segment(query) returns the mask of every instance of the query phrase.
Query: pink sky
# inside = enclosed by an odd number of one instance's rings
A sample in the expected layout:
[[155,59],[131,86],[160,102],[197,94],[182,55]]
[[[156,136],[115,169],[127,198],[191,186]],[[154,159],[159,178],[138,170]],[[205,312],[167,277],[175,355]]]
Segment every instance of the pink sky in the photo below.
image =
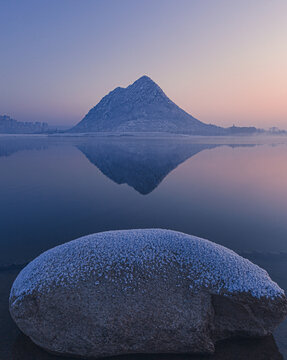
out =
[[52,124],[72,125],[79,121],[106,93],[118,86],[126,86],[144,74],[149,75],[166,93],[176,103],[191,114],[204,122],[227,126],[234,124],[242,126],[253,125],[266,128],[273,126],[287,129],[287,0],[255,0],[251,1],[209,0],[160,0],[156,1],[110,0],[103,1],[91,0],[44,0],[40,2],[35,0],[16,1],[12,0],[0,3],[0,42],[1,50],[0,83],[0,114],[6,113],[20,120],[47,121]]

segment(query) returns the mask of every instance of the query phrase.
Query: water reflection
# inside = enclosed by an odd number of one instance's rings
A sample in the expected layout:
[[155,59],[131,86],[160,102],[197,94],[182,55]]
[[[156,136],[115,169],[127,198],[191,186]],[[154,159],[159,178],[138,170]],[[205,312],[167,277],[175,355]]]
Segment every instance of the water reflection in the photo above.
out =
[[43,150],[48,148],[48,144],[45,138],[37,137],[24,137],[2,136],[0,139],[0,157],[7,157],[17,152],[28,150]]
[[[264,338],[256,339],[236,339],[219,342],[216,347],[215,354],[211,356],[180,354],[153,354],[149,355],[145,354],[125,355],[109,358],[104,358],[107,360],[256,360],[283,360],[283,358],[279,351],[272,335]],[[58,356],[55,356],[44,351],[32,343],[30,339],[21,334],[18,337],[14,345],[12,360],[71,360],[74,358]]]
[[80,150],[92,164],[96,166],[103,174],[117,184],[126,184],[133,188],[142,195],[146,195],[152,192],[163,180],[166,176],[184,162],[202,151],[225,145],[232,147],[248,147],[255,146],[255,144],[239,144],[201,143],[185,140],[187,139],[164,139],[160,138],[156,139],[130,138],[88,138],[80,139],[36,137],[0,137],[0,157],[7,157],[19,152],[29,150],[45,150],[52,146],[59,145],[67,145],[74,146]]
[[[77,146],[89,160],[93,164],[105,175],[117,184],[127,184],[141,194],[146,195],[150,193],[162,182],[164,178],[180,164],[204,150],[212,149],[223,144],[210,144],[194,143],[190,141],[183,140],[149,139],[114,139],[106,140],[98,139],[95,141],[86,142]],[[232,144],[230,146],[234,148],[240,146],[256,146],[244,144],[240,145]]]
[[189,142],[180,142],[161,140],[143,140],[139,139],[135,140],[131,139],[127,140],[112,140],[107,141],[99,140],[82,144],[77,146],[94,165],[105,175],[117,184],[127,184],[143,195],[148,194],[153,191],[172,170],[189,158],[206,149],[211,149],[218,145],[204,144],[196,144]]

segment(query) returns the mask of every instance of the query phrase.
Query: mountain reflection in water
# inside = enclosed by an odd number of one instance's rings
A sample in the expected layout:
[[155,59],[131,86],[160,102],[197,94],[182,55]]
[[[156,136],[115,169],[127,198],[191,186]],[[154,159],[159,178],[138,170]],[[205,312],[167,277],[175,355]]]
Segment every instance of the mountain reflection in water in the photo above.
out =
[[180,142],[157,140],[152,140],[146,141],[138,139],[136,140],[126,140],[98,141],[86,143],[77,146],[94,165],[106,176],[118,184],[127,184],[143,195],[149,194],[159,185],[166,176],[180,164],[203,150],[216,147],[218,145],[196,144],[188,142]]
[[129,138],[113,137],[103,138],[99,137],[79,139],[75,138],[23,137],[2,137],[0,140],[0,157],[7,157],[12,155],[17,152],[26,151],[33,151],[45,150],[52,146],[62,145],[70,145],[74,146],[80,150],[92,164],[96,166],[102,173],[117,184],[127,184],[143,195],[151,193],[163,180],[167,175],[184,162],[202,151],[211,149],[225,145],[233,147],[247,147],[255,146],[255,144],[213,144],[194,142],[179,138],[171,139],[158,138],[154,139],[127,137]]
[[[114,139],[106,140],[98,139],[95,141],[86,142],[77,146],[89,160],[93,164],[105,175],[117,184],[127,184],[143,195],[149,194],[162,182],[165,177],[179,165],[200,152],[204,150],[212,149],[223,145],[219,144],[209,144],[195,143],[183,140],[149,139]],[[229,145],[233,147],[238,146],[255,146],[253,145]]]

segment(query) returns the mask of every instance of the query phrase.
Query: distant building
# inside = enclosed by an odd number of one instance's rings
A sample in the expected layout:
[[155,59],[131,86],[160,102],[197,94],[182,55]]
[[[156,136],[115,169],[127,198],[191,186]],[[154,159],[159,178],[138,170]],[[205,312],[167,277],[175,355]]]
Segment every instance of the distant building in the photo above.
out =
[[44,122],[20,122],[14,119],[7,115],[0,115],[0,133],[9,134],[29,134],[44,133],[48,131],[48,124]]

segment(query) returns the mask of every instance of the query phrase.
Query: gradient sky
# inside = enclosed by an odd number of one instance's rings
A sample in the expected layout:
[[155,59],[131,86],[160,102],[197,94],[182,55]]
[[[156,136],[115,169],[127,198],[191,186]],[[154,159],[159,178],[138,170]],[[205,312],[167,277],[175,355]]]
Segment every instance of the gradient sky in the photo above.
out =
[[79,121],[106,93],[118,86],[126,86],[144,74],[149,75],[166,93],[173,101],[200,120],[225,126],[235,124],[243,126],[250,125],[265,127],[276,126],[287,129],[287,0],[281,0],[116,0],[0,0],[0,114],[6,113],[21,121],[46,121],[53,125],[72,125]]

